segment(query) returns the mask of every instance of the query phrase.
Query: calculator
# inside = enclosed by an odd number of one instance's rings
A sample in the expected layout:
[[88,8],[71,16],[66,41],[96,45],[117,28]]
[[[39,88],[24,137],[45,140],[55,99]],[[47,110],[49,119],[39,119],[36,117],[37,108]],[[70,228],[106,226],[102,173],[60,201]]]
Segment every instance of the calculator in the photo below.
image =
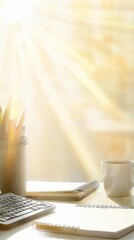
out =
[[10,193],[0,194],[0,230],[5,230],[18,225],[25,222],[29,220],[32,220],[36,218],[44,215],[51,212],[55,209],[56,206],[53,204],[45,202],[43,202],[31,199],[31,198],[24,197]]

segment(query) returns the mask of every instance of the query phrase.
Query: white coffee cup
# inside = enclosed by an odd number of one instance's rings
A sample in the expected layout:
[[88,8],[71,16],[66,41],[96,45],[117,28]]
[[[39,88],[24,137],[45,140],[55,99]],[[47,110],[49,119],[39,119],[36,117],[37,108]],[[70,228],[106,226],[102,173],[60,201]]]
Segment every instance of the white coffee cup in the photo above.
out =
[[108,197],[121,197],[130,196],[132,191],[132,189],[134,186],[134,161],[130,160],[116,160],[112,161],[103,161],[101,162],[102,174],[103,182],[105,191]]

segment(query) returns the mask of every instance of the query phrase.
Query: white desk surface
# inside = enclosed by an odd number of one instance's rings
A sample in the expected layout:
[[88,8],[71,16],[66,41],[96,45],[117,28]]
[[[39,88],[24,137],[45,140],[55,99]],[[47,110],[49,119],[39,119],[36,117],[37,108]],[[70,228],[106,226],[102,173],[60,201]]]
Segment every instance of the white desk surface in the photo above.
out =
[[[63,239],[68,240],[72,239],[81,240],[91,239],[92,240],[106,240],[106,238],[85,237],[79,236],[67,235],[63,234],[51,233],[41,232],[34,230],[32,226],[32,222],[28,222],[28,223],[20,225],[20,226],[4,231],[0,231],[0,240],[29,240],[41,240],[45,239],[52,240],[59,240]],[[99,189],[86,198],[78,202],[55,202],[57,211],[67,203],[72,204],[82,203],[103,204],[121,205],[128,206],[134,206],[134,191],[132,196],[128,197],[120,198],[112,198],[112,199],[107,197],[103,188],[103,185],[101,184]],[[71,186],[76,187],[80,184],[78,183],[70,183],[64,182],[66,183],[36,182],[28,182],[27,185],[27,189],[31,190],[35,187],[44,188],[43,186],[51,186],[54,184],[60,188],[60,186],[71,187]],[[121,240],[134,240],[134,231],[132,231],[132,232],[119,239]],[[47,216],[44,217],[47,218]]]

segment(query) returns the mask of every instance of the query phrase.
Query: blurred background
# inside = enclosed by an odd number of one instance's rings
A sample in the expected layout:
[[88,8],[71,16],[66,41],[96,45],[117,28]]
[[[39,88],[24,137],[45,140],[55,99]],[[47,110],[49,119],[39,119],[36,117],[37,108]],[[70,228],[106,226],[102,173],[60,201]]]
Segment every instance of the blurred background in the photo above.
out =
[[1,0],[0,5],[0,105],[4,109],[10,97],[12,99],[13,113],[19,117],[25,108],[25,118],[26,134],[29,142],[27,146],[27,180],[33,180],[60,181],[85,181],[93,179],[101,180],[101,173],[100,164],[101,160],[120,159],[134,159],[134,98],[133,94],[134,88],[134,0],[83,0]]

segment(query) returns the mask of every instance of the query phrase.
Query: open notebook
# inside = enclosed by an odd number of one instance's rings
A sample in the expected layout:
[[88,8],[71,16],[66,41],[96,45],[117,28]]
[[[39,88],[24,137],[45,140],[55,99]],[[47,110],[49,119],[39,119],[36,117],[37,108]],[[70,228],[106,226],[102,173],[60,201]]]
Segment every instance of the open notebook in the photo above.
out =
[[128,233],[129,232],[134,230],[134,208],[129,209],[119,207],[102,205],[77,205],[75,206],[67,205],[60,211],[58,211],[48,216],[41,221],[35,221],[34,224],[35,229],[40,230],[51,232],[55,232],[83,236],[106,237],[107,238],[118,238]]

